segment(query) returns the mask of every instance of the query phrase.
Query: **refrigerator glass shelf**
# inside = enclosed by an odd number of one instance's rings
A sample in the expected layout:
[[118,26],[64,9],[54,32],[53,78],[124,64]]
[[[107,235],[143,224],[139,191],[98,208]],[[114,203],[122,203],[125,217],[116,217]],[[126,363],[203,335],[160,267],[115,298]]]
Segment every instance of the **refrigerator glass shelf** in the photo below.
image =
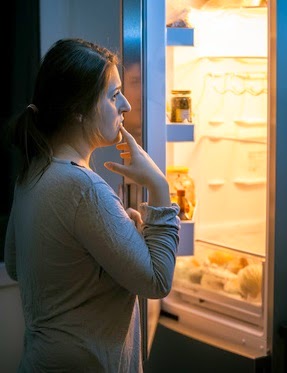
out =
[[194,29],[190,28],[177,28],[167,27],[166,29],[167,43],[166,41],[167,46],[193,46],[194,44]]
[[266,120],[258,119],[236,119],[238,120],[234,120],[234,123],[239,126],[246,127],[264,126],[266,126],[267,125]]
[[221,186],[225,184],[225,179],[211,179],[209,180],[208,181],[208,185],[212,187],[215,186],[213,187]]
[[167,131],[167,141],[170,142],[180,142],[193,141],[194,139],[194,125],[190,124],[168,124],[166,125]]
[[213,120],[209,120],[208,123],[213,126],[218,126],[224,123],[224,120],[222,119],[211,119]]
[[239,185],[250,186],[264,184],[266,184],[266,178],[237,178],[233,180],[234,183]]

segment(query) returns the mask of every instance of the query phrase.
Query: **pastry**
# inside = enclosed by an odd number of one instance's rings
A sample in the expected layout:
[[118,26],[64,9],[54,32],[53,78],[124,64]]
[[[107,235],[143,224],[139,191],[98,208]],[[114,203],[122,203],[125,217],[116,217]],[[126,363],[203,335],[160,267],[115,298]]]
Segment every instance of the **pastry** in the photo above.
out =
[[260,295],[261,291],[262,283],[262,265],[260,264],[250,264],[239,271],[238,276],[239,285],[240,291],[243,297],[246,298],[249,296],[252,298],[256,298]]

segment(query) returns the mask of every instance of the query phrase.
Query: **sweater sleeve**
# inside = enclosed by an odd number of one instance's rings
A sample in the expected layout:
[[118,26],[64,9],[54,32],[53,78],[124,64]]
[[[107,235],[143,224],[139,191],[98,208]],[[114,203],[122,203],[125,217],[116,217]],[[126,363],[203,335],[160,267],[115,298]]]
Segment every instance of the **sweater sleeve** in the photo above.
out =
[[138,231],[134,223],[127,215],[119,198],[103,183],[97,183],[85,193],[79,205],[75,222],[75,234],[77,238],[103,269],[118,283],[132,293],[148,298],[163,298],[170,292],[173,276],[176,254],[179,241],[178,230],[179,230],[178,205],[173,205],[169,207],[152,207],[145,204],[140,205],[143,222],[142,231]]

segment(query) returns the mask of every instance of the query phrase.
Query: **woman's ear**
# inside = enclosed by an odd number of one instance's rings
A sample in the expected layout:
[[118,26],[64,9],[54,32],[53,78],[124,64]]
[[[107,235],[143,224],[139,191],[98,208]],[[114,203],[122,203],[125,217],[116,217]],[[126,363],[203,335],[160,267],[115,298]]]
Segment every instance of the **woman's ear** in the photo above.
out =
[[81,114],[76,114],[76,118],[78,122],[82,123],[83,121],[83,115]]

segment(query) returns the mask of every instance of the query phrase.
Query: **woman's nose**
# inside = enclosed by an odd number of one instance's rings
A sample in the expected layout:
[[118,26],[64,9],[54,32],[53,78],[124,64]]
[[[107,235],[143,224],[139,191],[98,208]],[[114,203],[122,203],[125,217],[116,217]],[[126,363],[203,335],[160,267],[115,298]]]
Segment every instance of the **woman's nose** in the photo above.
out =
[[123,101],[121,107],[121,111],[123,112],[127,112],[131,111],[131,106],[129,102],[125,96],[123,94]]

